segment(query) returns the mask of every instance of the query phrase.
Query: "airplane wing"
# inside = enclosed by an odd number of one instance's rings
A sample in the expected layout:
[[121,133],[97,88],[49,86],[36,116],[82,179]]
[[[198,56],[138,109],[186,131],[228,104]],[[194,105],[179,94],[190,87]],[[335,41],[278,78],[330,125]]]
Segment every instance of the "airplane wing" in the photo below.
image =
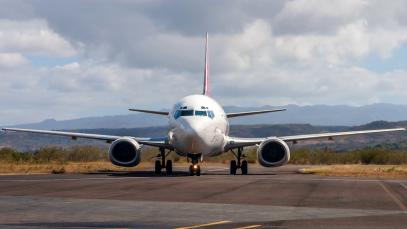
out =
[[331,139],[334,137],[339,137],[357,135],[365,134],[382,133],[386,132],[405,131],[405,128],[394,128],[392,129],[383,129],[369,130],[355,131],[339,132],[327,133],[313,134],[299,135],[274,137],[260,138],[242,138],[228,137],[228,142],[225,148],[227,150],[235,148],[255,145],[259,144],[263,141],[270,138],[277,138],[282,140],[286,142],[296,142],[301,140],[320,139],[325,139],[323,138]]
[[[70,137],[74,140],[81,138],[100,140],[107,141],[105,142],[110,143],[120,138],[125,137],[130,137],[128,136],[120,136],[106,135],[94,134],[84,133],[66,132],[62,131],[40,130],[30,129],[10,128],[2,128],[3,131],[21,132],[39,134],[52,135]],[[167,137],[157,138],[141,138],[129,136],[141,144],[157,147],[162,147],[168,149],[174,149],[168,142]]]
[[235,117],[244,116],[260,114],[274,112],[284,111],[287,109],[274,109],[270,110],[266,110],[254,111],[245,112],[231,113],[227,113],[227,118],[231,118]]
[[157,111],[153,110],[137,109],[130,108],[129,111],[133,111],[147,113],[161,115],[168,116],[169,114],[169,112]]

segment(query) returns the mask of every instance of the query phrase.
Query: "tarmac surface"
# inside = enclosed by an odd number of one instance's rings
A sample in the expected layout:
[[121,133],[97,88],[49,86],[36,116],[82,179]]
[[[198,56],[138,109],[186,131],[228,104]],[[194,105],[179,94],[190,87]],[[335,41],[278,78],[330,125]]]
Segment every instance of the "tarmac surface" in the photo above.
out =
[[299,174],[297,166],[289,166],[271,169],[252,166],[249,170],[250,175],[229,175],[226,167],[206,167],[202,165],[203,174],[199,177],[188,176],[187,168],[176,168],[173,176],[156,176],[149,170],[129,172],[105,172],[85,174],[32,175],[0,176],[0,228],[7,228],[214,228],[399,228],[407,228],[407,180],[339,177],[327,177]]

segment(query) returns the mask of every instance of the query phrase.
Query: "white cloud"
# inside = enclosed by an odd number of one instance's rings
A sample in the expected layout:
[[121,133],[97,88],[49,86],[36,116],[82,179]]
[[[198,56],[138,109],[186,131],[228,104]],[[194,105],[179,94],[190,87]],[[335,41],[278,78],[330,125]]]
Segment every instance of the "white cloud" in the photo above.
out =
[[143,107],[149,107],[153,105],[155,109],[159,109],[170,106],[177,98],[200,91],[201,76],[192,81],[188,81],[189,75],[177,73],[163,69],[146,69],[128,68],[115,64],[98,63],[90,61],[72,63],[61,66],[37,68],[29,65],[22,68],[0,72],[4,84],[0,84],[0,105],[3,109],[0,113],[0,123],[5,124],[39,121],[48,118],[66,119],[86,116],[115,114],[119,113],[124,114],[128,113],[127,109],[134,106]]
[[351,66],[354,61],[368,56],[373,54],[377,54],[383,58],[389,57],[394,50],[407,43],[407,27],[388,28],[382,27],[370,27],[368,21],[364,19],[360,19],[338,26],[330,33],[310,33],[288,34],[276,34],[272,23],[259,19],[246,25],[241,33],[233,35],[219,36],[213,41],[218,43],[216,47],[221,49],[222,63],[229,67],[224,71],[230,71],[237,67],[239,70],[258,68],[260,63],[263,66],[279,63],[280,64],[290,62],[290,64],[337,65],[344,65]]
[[12,68],[22,66],[20,65],[25,65],[29,63],[30,62],[19,53],[0,53],[0,68]]
[[217,55],[212,66],[217,64],[227,66],[220,70],[213,81],[217,82],[217,90],[221,91],[222,101],[228,104],[237,104],[241,103],[258,105],[291,103],[304,104],[322,103],[327,104],[347,104],[358,105],[379,102],[389,102],[404,103],[406,96],[402,85],[407,85],[406,71],[397,71],[381,74],[365,69],[354,64],[355,61],[374,53],[384,56],[403,44],[406,40],[407,29],[391,30],[370,28],[365,20],[360,20],[338,27],[335,32],[328,34],[273,34],[272,25],[263,20],[258,20],[246,26],[242,33],[231,36],[223,36],[215,37],[213,42],[217,42],[216,47],[222,49],[222,55]]
[[[207,29],[210,34],[210,60],[212,95],[223,104],[247,105],[284,104],[290,103],[305,104],[350,104],[355,105],[382,102],[407,103],[407,94],[405,87],[407,83],[406,70],[394,69],[384,73],[378,73],[357,65],[358,61],[375,54],[383,58],[391,57],[395,51],[407,43],[407,19],[400,11],[406,4],[402,2],[358,1],[310,1],[298,0],[254,5],[235,4],[232,12],[226,12],[230,7],[226,1],[215,12],[210,10],[213,4],[204,4],[208,9],[201,15],[202,9],[194,8],[190,17],[186,13],[181,19],[177,13],[178,8],[169,10],[160,8],[161,3],[168,8],[173,4],[157,2],[152,5],[148,2],[139,3],[135,5],[131,2],[120,2],[109,7],[110,2],[102,2],[103,7],[89,3],[93,8],[92,12],[78,10],[74,2],[33,4],[32,18],[16,21],[0,18],[0,105],[3,109],[0,113],[0,123],[4,124],[42,120],[46,118],[60,119],[85,116],[125,113],[129,105],[157,109],[168,107],[180,97],[201,91],[204,46],[203,35]],[[28,55],[54,57],[79,56],[70,63],[40,67],[28,64]],[[230,17],[226,22],[234,22],[230,29],[220,19],[223,12]],[[184,5],[186,11],[195,4]],[[197,30],[202,30],[202,35],[197,35]],[[212,18],[209,23],[205,18]]]
[[368,4],[368,2],[363,0],[336,0],[332,1],[310,0],[296,0],[294,1],[287,1],[283,8],[276,16],[274,21],[276,25],[276,29],[277,33],[288,34],[302,34],[306,33],[313,34],[328,34],[335,30],[339,27],[358,19],[361,13]]
[[46,22],[47,21],[35,19],[24,21],[16,21],[5,19],[0,19],[0,52],[10,52],[57,57],[65,57],[75,55],[77,54],[77,50],[66,40],[58,34],[51,30]]

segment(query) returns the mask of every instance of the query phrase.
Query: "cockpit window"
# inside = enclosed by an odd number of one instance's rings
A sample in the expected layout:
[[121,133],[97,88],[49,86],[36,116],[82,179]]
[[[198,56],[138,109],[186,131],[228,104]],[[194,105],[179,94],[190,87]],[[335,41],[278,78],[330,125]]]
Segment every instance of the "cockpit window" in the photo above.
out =
[[181,112],[180,116],[193,116],[194,115],[194,111],[192,110],[181,110]]
[[177,110],[174,114],[174,119],[178,119],[180,116],[181,111],[179,110]]
[[209,116],[212,120],[215,116],[213,111],[212,111],[208,111],[208,118]]
[[205,111],[196,110],[195,112],[195,116],[207,116],[207,112]]
[[194,110],[177,110],[174,114],[174,118],[177,119],[181,116],[193,116],[194,114]]
[[174,118],[177,119],[181,116],[207,116],[212,119],[215,117],[214,112],[210,110],[206,111],[207,110],[176,110],[174,114]]

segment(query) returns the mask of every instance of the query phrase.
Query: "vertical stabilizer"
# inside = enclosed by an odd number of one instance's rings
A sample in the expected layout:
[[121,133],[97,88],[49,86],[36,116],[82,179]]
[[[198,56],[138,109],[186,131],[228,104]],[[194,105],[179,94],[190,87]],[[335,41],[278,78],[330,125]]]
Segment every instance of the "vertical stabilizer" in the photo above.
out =
[[206,33],[205,51],[205,58],[204,75],[204,80],[203,95],[205,95],[209,96],[209,72],[208,55],[208,33]]

